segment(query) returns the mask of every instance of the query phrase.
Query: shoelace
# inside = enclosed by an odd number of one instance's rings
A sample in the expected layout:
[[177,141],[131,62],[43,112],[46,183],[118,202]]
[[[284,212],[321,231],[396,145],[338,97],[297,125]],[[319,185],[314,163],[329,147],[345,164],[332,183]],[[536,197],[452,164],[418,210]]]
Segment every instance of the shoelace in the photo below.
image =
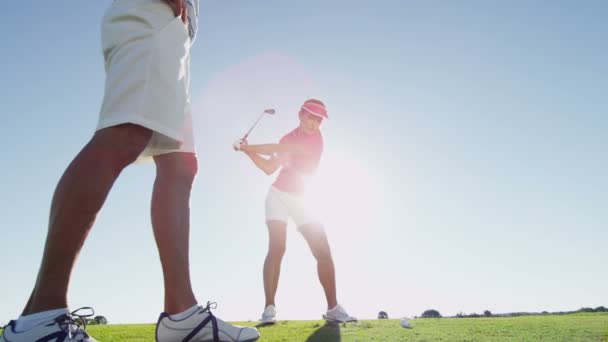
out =
[[[89,307],[82,307],[70,313],[60,316],[56,318],[56,322],[58,323],[62,330],[68,334],[68,338],[72,340],[72,327],[75,326],[74,331],[78,337],[79,334],[82,339],[89,336],[83,331],[86,330],[86,319],[93,316],[94,312],[93,308]],[[79,311],[90,310],[90,313],[86,314],[80,314]],[[82,330],[80,327],[80,323],[82,323]]]
[[212,314],[210,310],[212,309],[216,309],[217,307],[217,302],[209,302],[209,300],[204,308],[203,306],[200,312],[199,310],[199,314],[206,312],[211,315]]
[[206,306],[202,307],[198,314],[208,313],[208,316],[204,320],[187,335],[184,339],[184,341],[188,341],[191,339],[202,329],[210,322],[212,326],[213,342],[219,342],[219,332],[217,324],[217,318],[212,314],[211,309],[215,309],[217,307],[217,303],[208,301]]

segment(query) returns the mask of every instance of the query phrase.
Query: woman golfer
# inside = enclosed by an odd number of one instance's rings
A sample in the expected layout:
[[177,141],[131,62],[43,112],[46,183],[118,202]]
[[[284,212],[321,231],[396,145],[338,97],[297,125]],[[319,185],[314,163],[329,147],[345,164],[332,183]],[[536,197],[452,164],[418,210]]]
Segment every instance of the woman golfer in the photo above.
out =
[[325,293],[327,301],[326,320],[339,322],[356,321],[337,301],[334,266],[330,248],[324,228],[320,223],[306,208],[302,200],[305,185],[304,176],[314,173],[319,163],[323,148],[323,139],[319,128],[323,120],[329,117],[324,103],[315,99],[308,99],[301,107],[299,113],[299,125],[283,137],[278,144],[249,145],[246,140],[238,140],[234,145],[235,150],[243,151],[253,161],[256,166],[270,176],[281,166],[281,170],[276,180],[270,188],[266,200],[265,211],[269,237],[269,248],[264,264],[263,277],[265,296],[265,308],[260,321],[264,324],[276,323],[275,295],[278,285],[281,263],[286,247],[286,233],[287,221],[290,216],[307,242],[317,262],[318,276]]

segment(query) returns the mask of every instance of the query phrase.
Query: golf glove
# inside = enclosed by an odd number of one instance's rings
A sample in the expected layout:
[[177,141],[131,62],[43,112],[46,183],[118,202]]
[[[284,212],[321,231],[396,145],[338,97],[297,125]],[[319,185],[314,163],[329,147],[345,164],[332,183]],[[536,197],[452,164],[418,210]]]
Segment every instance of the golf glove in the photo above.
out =
[[237,139],[233,144],[233,149],[236,151],[240,151],[242,146],[243,146],[243,140],[241,139]]

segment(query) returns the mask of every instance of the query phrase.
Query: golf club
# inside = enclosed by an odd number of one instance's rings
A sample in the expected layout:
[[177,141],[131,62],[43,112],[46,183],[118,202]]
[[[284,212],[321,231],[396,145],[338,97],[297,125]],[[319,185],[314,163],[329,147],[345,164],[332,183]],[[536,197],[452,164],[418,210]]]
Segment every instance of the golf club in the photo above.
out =
[[[240,140],[245,140],[249,135],[255,127],[265,114],[274,115],[275,113],[275,109],[265,109],[260,115],[257,119],[249,129],[246,133]],[[237,147],[234,147],[235,150],[237,150]]]
[[273,115],[275,114],[275,110],[273,109],[268,109],[264,110],[254,123],[247,132],[242,138],[242,140],[246,139],[251,132],[258,123],[262,118],[264,115],[265,114]]

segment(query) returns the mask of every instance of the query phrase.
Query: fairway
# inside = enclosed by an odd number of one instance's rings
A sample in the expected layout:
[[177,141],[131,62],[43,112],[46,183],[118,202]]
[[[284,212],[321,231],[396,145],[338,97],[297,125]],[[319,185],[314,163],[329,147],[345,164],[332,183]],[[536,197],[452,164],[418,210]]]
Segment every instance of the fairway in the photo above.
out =
[[[405,329],[400,327],[398,319],[382,320],[365,320],[355,323],[329,325],[322,321],[281,321],[273,326],[260,327],[261,336],[260,341],[276,342],[280,341],[291,342],[325,342],[408,341],[582,341],[588,342],[599,341],[608,341],[608,313],[583,313],[579,314],[478,318],[416,319],[412,321],[414,329]],[[102,342],[128,341],[133,342],[154,342],[155,325],[150,324],[124,325],[90,326],[87,329],[93,337]],[[255,326],[255,322],[240,322],[241,325]]]

